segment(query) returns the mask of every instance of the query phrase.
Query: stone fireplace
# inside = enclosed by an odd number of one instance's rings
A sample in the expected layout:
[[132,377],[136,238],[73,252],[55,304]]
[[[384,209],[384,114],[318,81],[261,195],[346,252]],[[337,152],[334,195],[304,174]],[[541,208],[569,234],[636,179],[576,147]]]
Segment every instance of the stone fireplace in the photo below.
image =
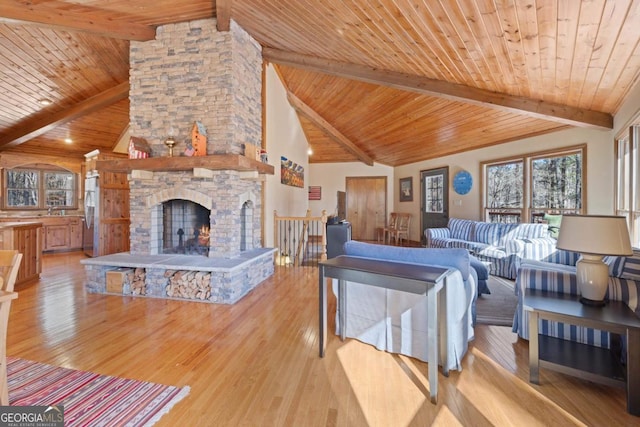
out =
[[[194,122],[201,122],[208,134],[207,155],[222,154],[242,154],[246,143],[261,146],[262,68],[261,47],[233,21],[229,32],[217,32],[214,19],[162,26],[158,28],[156,40],[148,42],[131,42],[130,135],[144,137],[150,144],[153,157],[167,156],[168,149],[163,142],[170,135],[178,141],[173,155],[181,155],[184,151]],[[262,182],[245,178],[241,172],[232,170],[219,170],[204,174],[188,171],[154,172],[151,179],[144,175],[130,178],[131,200],[131,253],[149,255],[164,253],[165,246],[163,212],[163,203],[177,199],[189,201],[210,211],[209,234],[209,247],[205,254],[212,258],[232,258],[238,256],[242,251],[260,247]],[[252,217],[246,215],[247,204]]]
[[[129,174],[130,200],[130,253],[101,257],[85,262],[89,280],[87,287],[91,292],[106,292],[104,275],[111,269],[126,267],[145,268],[139,275],[136,294],[159,297],[175,297],[178,284],[167,293],[167,284],[177,276],[201,279],[206,272],[207,290],[194,292],[198,299],[210,302],[234,302],[273,273],[273,249],[262,248],[262,183],[257,173],[237,168],[173,167],[172,162],[181,163],[176,157],[184,157],[192,128],[197,121],[205,128],[207,141],[206,156],[243,155],[245,144],[262,145],[262,62],[260,45],[232,20],[229,32],[217,32],[215,19],[160,26],[154,41],[130,43],[130,135],[147,139],[151,149],[151,158],[165,158],[167,168],[144,168],[150,159],[135,160],[141,169],[133,168]],[[164,141],[171,136],[177,141],[171,158]]]

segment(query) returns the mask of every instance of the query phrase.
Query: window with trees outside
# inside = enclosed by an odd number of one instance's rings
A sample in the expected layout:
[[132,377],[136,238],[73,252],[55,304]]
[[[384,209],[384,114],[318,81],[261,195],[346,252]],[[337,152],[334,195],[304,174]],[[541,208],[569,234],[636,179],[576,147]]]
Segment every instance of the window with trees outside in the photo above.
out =
[[616,215],[626,216],[629,229],[631,242],[633,247],[640,247],[640,185],[638,185],[640,178],[640,172],[638,168],[640,157],[640,151],[638,144],[640,133],[640,125],[636,124],[631,126],[616,138],[615,144],[616,170],[615,197]]
[[74,173],[64,170],[53,170],[18,168],[5,170],[4,189],[4,209],[42,209],[55,208],[59,209],[76,208],[76,179]]
[[581,213],[584,202],[583,188],[586,174],[583,167],[586,156],[586,144],[543,153],[535,153],[502,160],[485,162],[481,164],[484,180],[483,197],[485,221],[506,223],[541,222],[545,214]]

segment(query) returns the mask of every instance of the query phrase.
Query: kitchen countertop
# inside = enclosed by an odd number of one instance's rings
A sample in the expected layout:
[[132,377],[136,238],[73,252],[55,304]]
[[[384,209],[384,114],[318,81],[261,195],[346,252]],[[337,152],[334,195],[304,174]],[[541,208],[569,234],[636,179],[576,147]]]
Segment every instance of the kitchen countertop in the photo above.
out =
[[27,219],[28,220],[34,219],[59,218],[65,218],[84,217],[84,214],[78,213],[73,214],[57,215],[49,215],[45,214],[41,215],[19,215],[21,216],[14,215],[10,215],[4,216],[0,215],[0,221],[9,221],[13,220],[18,221]]

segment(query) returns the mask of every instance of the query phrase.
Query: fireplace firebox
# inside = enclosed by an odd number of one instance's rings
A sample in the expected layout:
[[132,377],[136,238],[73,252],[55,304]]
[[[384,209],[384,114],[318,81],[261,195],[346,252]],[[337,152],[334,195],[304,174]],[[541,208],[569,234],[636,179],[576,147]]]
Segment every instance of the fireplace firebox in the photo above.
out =
[[162,237],[162,253],[167,254],[175,254],[198,255],[208,256],[210,241],[210,210],[198,204],[188,200],[174,199],[163,202],[162,207],[163,228]]

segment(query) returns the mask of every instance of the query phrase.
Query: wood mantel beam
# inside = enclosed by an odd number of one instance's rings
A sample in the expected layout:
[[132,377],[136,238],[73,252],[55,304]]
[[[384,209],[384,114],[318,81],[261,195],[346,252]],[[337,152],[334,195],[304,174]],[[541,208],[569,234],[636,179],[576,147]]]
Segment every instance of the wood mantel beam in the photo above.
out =
[[[272,165],[258,161],[242,155],[236,154],[218,154],[220,155],[162,157],[156,157],[141,159],[123,159],[101,160],[96,161],[95,169],[99,171],[120,172],[128,173],[135,170],[140,171],[162,172],[173,171],[183,171],[192,170],[197,175],[202,177],[208,173],[203,170],[231,170],[244,172],[249,171],[256,171],[260,174],[269,175],[273,175],[275,169]],[[241,179],[247,175],[243,174]]]
[[33,121],[28,122],[11,131],[0,138],[0,148],[16,146],[43,134],[58,126],[76,119],[82,116],[96,111],[128,97],[129,93],[129,82],[126,81],[118,85],[77,104],[67,109]]
[[274,63],[326,74],[428,95],[524,115],[531,117],[560,123],[573,126],[609,130],[613,128],[613,116],[606,113],[557,104],[480,89],[409,74],[382,70],[369,66],[340,62],[322,58],[265,47],[263,51],[263,58]]
[[[152,26],[139,24],[122,20],[103,19],[99,17],[99,9],[86,7],[86,12],[69,11],[69,3],[56,1],[38,2],[28,2],[16,0],[0,0],[0,22],[4,20],[13,20],[33,23],[50,28],[91,33],[111,38],[140,41],[146,41],[155,39],[156,28]],[[97,12],[92,15],[92,11]]]
[[288,99],[293,108],[300,114],[307,118],[315,125],[325,132],[327,135],[341,146],[354,155],[362,162],[370,166],[374,165],[373,159],[339,131],[330,124],[327,120],[322,117],[314,110],[301,100],[289,91],[288,94]]
[[230,30],[230,24],[232,5],[232,0],[216,0],[216,27],[219,32],[225,32]]

